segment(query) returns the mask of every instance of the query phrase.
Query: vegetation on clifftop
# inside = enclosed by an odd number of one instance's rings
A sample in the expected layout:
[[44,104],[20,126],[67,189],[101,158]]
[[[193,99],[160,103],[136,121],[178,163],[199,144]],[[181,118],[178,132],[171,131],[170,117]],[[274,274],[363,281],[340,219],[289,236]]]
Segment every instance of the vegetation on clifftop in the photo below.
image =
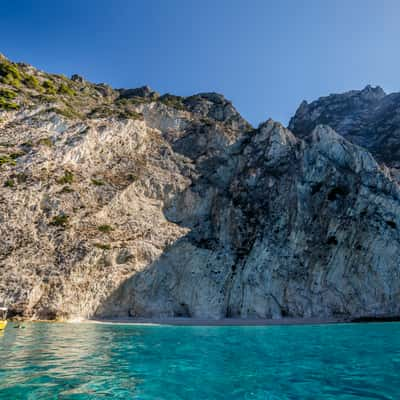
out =
[[186,110],[186,108],[184,104],[184,97],[172,95],[170,94],[165,94],[159,98],[159,101],[165,105],[176,109],[179,110]]

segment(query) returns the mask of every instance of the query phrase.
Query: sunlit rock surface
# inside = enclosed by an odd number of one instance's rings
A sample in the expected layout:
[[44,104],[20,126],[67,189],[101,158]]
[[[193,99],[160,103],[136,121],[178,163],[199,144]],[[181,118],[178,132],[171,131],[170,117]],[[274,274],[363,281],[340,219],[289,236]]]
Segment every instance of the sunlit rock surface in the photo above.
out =
[[15,64],[0,58],[0,300],[9,306],[13,315],[39,319],[133,316],[160,317],[182,316],[208,318],[239,317],[281,318],[287,316],[349,317],[400,314],[400,218],[400,193],[397,181],[397,109],[400,105],[399,95],[387,95],[378,87],[327,97],[310,104],[303,103],[287,128],[271,119],[254,129],[240,116],[231,103],[220,94],[206,93],[184,98],[171,95],[160,95],[149,88],[115,90],[104,84],[93,84],[80,77],[68,78],[39,71],[26,64]]

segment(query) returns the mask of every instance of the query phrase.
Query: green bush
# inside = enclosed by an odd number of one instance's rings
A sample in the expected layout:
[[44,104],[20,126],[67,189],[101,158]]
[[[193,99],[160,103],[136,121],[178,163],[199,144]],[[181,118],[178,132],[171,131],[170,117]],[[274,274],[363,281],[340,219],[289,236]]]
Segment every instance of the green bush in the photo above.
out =
[[6,100],[5,99],[0,97],[0,109],[8,111],[15,110],[19,109],[19,105],[18,104],[14,102],[10,102]]
[[97,107],[90,112],[89,117],[90,118],[108,118],[113,116],[114,114],[115,116],[115,110],[113,109],[109,106],[100,106],[102,107]]
[[111,248],[112,247],[108,244],[94,243],[94,246],[100,249],[105,250],[110,250]]
[[4,186],[6,187],[10,187],[10,188],[14,187],[14,180],[12,179],[7,179],[5,182]]
[[9,156],[11,156],[9,157],[15,160],[16,159],[20,157],[25,155],[26,153],[22,151],[18,151],[20,152],[11,153]]
[[0,158],[0,166],[7,164],[14,165],[16,165],[16,161],[8,155],[1,155]]
[[47,137],[48,138],[42,138],[37,142],[41,145],[48,146],[46,147],[51,147],[53,146],[53,142],[52,142],[51,138]]
[[67,106],[64,108],[56,108],[56,107],[48,111],[53,111],[62,116],[68,119],[80,119],[82,118],[82,114],[81,114],[72,108],[72,107]]
[[0,98],[2,98],[10,100],[14,99],[17,95],[15,92],[7,88],[0,88]]
[[67,171],[64,172],[64,176],[58,179],[57,182],[60,184],[71,184],[74,180],[74,176],[72,172],[67,170]]
[[15,87],[20,87],[22,76],[20,72],[17,67],[13,64],[9,62],[5,61],[5,62],[0,63],[0,72],[1,82]]
[[[45,94],[39,94],[35,96],[34,95],[35,100],[36,100],[41,103],[54,103],[56,100],[57,102],[57,96],[53,95]],[[42,90],[43,90],[42,86],[41,89]]]
[[45,80],[42,85],[42,86],[45,90],[47,94],[53,94],[53,95],[57,94],[57,92],[56,88],[54,84],[51,80]]
[[99,179],[93,178],[91,180],[92,184],[96,185],[97,186],[101,186],[105,185],[105,182]]
[[69,186],[64,186],[60,191],[59,193],[71,193],[75,191]]
[[33,75],[25,75],[24,80],[25,85],[30,88],[33,89],[40,91],[41,89],[40,83],[38,79]]
[[105,233],[109,233],[114,230],[110,225],[104,224],[105,225],[101,225],[96,228],[101,232]]
[[169,94],[165,94],[159,98],[159,101],[169,107],[171,107],[180,110],[185,110],[186,108],[183,101],[185,99],[182,97]]
[[70,96],[74,96],[76,94],[75,91],[66,84],[64,83],[62,83],[59,88],[58,91],[60,94],[64,94]]
[[9,75],[8,75],[4,78],[3,79],[3,83],[6,84],[10,85],[16,88],[20,88],[21,84],[22,83],[18,80]]
[[17,67],[13,64],[9,62],[5,61],[7,62],[1,62],[0,65],[0,76],[5,77],[3,76],[11,75],[15,78],[19,80],[23,79],[22,78],[21,74]]
[[0,109],[7,110],[14,110],[19,108],[19,106],[17,103],[10,101],[10,100],[14,99],[17,95],[15,92],[9,89],[5,88],[0,88]]
[[118,113],[118,117],[123,119],[142,120],[144,118],[142,113],[139,113],[132,110],[123,110]]
[[55,226],[65,227],[68,225],[69,217],[68,215],[64,214],[60,214],[58,215],[53,217],[52,222],[51,220],[50,225]]
[[156,93],[152,93],[152,94],[146,97],[137,96],[133,96],[128,98],[126,97],[119,97],[115,102],[117,106],[120,105],[126,105],[130,104],[132,105],[147,104],[158,100],[160,96]]

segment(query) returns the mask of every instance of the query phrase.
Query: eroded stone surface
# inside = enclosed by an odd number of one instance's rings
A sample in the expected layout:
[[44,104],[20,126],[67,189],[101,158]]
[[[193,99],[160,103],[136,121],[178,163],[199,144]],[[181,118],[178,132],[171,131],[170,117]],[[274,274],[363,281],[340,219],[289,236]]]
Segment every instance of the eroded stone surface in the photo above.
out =
[[303,102],[290,122],[289,127],[297,136],[302,137],[309,135],[313,128],[320,124],[327,124],[348,140],[369,150],[377,160],[397,169],[400,167],[400,93],[386,94],[382,88],[368,85],[362,90],[355,90],[340,94],[333,94],[319,99],[311,103]]
[[[222,95],[210,93],[183,98],[159,95],[148,88],[114,91],[110,88],[75,79],[71,85],[84,94],[86,84],[91,97],[82,116],[68,117],[53,109],[63,98],[48,103],[30,99],[30,89],[18,94],[19,110],[0,110],[0,129],[2,161],[0,179],[0,296],[10,307],[13,314],[34,318],[71,318],[101,316],[189,316],[202,318],[247,317],[279,318],[285,316],[352,316],[400,313],[400,243],[399,239],[400,191],[393,169],[394,155],[385,166],[379,153],[373,153],[362,128],[357,128],[363,143],[355,139],[355,120],[363,121],[372,103],[378,107],[388,96],[376,89],[342,95],[333,102],[323,99],[323,106],[303,104],[290,124],[293,132],[271,119],[253,130]],[[317,122],[328,106],[332,124],[344,136]],[[343,112],[342,101],[355,103],[358,111]],[[93,100],[98,95],[103,109]],[[340,108],[340,116],[332,115]]]

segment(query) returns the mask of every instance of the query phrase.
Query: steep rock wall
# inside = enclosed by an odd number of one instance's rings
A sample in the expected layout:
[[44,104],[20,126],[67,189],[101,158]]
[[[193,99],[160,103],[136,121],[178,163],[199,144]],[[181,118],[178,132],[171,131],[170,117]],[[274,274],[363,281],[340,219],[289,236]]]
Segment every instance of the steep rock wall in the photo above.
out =
[[[400,195],[396,167],[398,162],[396,136],[397,97],[372,88],[327,97],[299,108],[288,129],[270,119],[254,130],[222,95],[205,93],[185,98],[169,95],[161,96],[149,88],[116,91],[105,85],[93,85],[81,79],[55,76],[0,58],[0,62],[19,69],[21,83],[16,87],[0,79],[0,95],[5,97],[0,112],[0,301],[9,305],[12,314],[32,318],[79,318],[125,316],[182,316],[207,318],[240,317],[280,318],[287,316],[326,316],[353,317],[367,315],[400,315],[400,219]],[[30,74],[41,84],[50,79],[55,90],[45,96]],[[380,127],[388,140],[380,148]]]

